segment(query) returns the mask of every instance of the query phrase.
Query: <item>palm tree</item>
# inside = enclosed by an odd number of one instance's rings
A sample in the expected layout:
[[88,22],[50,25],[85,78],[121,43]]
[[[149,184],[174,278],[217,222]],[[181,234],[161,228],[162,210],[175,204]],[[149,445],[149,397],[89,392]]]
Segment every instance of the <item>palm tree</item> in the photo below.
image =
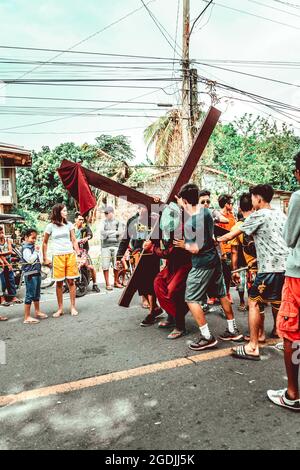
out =
[[173,109],[164,116],[161,117],[145,129],[144,134],[144,140],[147,145],[147,151],[154,146],[155,164],[158,165],[177,165],[182,163],[183,157],[182,132],[182,115],[180,109]]

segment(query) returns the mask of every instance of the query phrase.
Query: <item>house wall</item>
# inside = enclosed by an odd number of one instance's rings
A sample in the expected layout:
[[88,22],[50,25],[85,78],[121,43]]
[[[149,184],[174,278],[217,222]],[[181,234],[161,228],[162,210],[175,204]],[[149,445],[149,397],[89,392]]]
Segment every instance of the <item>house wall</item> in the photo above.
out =
[[16,186],[16,169],[11,167],[12,163],[9,159],[5,159],[1,158],[0,161],[0,179],[9,179],[10,188],[9,186],[10,194],[8,195],[3,195],[1,191],[0,196],[0,208],[1,212],[6,213],[4,212],[9,212],[12,206],[17,203]]

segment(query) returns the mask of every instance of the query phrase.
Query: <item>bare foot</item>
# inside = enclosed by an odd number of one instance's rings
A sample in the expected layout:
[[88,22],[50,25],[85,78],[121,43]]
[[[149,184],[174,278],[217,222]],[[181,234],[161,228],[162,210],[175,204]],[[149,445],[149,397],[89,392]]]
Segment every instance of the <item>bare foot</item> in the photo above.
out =
[[57,318],[64,315],[64,312],[62,310],[58,310],[57,312],[52,315],[54,316],[52,317]]
[[40,312],[36,312],[35,314],[35,318],[42,319],[44,319],[49,318],[47,317],[49,316],[44,313]]
[[31,317],[29,317],[22,323],[27,324],[35,324],[39,323],[39,320],[36,319]]
[[78,316],[78,311],[74,308],[72,308],[71,311],[71,315],[74,316]]
[[[265,343],[266,341],[266,337],[264,336],[259,336],[258,341],[260,343]],[[250,341],[250,335],[244,335],[244,340],[246,341]]]
[[9,319],[7,317],[1,316],[0,317],[0,321],[6,321]]

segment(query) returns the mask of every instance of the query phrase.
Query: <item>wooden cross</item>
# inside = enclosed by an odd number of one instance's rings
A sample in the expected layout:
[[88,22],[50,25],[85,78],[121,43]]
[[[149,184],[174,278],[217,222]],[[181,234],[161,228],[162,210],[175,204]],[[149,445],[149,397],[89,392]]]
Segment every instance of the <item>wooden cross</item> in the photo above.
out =
[[[175,196],[183,185],[189,181],[204,151],[210,137],[219,119],[221,112],[215,108],[211,107],[204,120],[201,127],[198,132],[186,158],[181,170],[167,198],[166,205],[175,200]],[[142,204],[150,208],[155,202],[154,198],[124,185],[88,169],[81,167],[85,175],[87,183],[106,192],[119,197],[124,195],[129,202],[136,204]],[[129,307],[131,301],[136,291],[137,280],[139,276],[143,276],[143,256],[141,256],[129,281],[120,298],[119,305],[125,307]],[[64,159],[60,168],[75,165],[74,163]]]

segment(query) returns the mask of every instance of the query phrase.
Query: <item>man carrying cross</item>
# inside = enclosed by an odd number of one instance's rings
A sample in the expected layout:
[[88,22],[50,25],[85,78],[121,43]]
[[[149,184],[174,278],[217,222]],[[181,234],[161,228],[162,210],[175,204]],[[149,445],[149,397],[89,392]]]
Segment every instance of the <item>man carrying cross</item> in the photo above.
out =
[[[149,238],[155,215],[148,212],[147,207],[139,204],[137,214],[130,218],[127,222],[123,237],[119,245],[117,253],[117,261],[120,262],[128,249],[128,247],[133,255],[141,256],[144,244]],[[159,258],[155,255],[144,253],[143,256],[145,257],[144,262],[145,263],[143,276],[140,276],[136,285],[139,295],[145,297],[149,304],[150,311],[149,313],[140,324],[140,326],[144,327],[153,325],[157,320],[157,317],[162,314],[162,309],[157,306],[154,288],[154,279],[159,269]]]
[[[58,171],[63,183],[73,196],[79,203],[81,213],[84,214],[89,210],[94,207],[96,203],[95,199],[90,190],[89,185],[93,186],[118,197],[122,196],[126,197],[127,201],[136,204],[142,204],[148,208],[155,203],[154,198],[108,178],[72,162],[64,160],[61,165]],[[165,202],[167,204],[175,201],[175,197],[183,184],[187,183],[190,179],[213,131],[217,123],[221,113],[216,108],[211,107],[203,123],[183,164],[180,172]],[[120,298],[119,305],[125,307],[129,307],[131,301],[137,289],[139,280],[146,270],[145,267],[146,259],[150,258],[155,255],[150,256],[141,256],[133,273],[129,281]]]
[[244,337],[239,331],[236,325],[231,304],[227,297],[225,283],[220,258],[217,251],[213,237],[214,231],[213,219],[208,208],[201,208],[199,201],[199,188],[193,184],[186,184],[180,190],[177,198],[177,202],[190,216],[185,225],[184,235],[184,240],[175,240],[173,244],[179,248],[183,248],[192,254],[192,268],[189,273],[186,284],[185,300],[200,330],[200,335],[199,339],[189,345],[190,349],[198,351],[215,347],[218,341],[212,334],[207,323],[204,312],[201,305],[202,300],[206,294],[210,297],[219,298],[227,319],[227,329],[219,338],[224,341],[241,341]]

